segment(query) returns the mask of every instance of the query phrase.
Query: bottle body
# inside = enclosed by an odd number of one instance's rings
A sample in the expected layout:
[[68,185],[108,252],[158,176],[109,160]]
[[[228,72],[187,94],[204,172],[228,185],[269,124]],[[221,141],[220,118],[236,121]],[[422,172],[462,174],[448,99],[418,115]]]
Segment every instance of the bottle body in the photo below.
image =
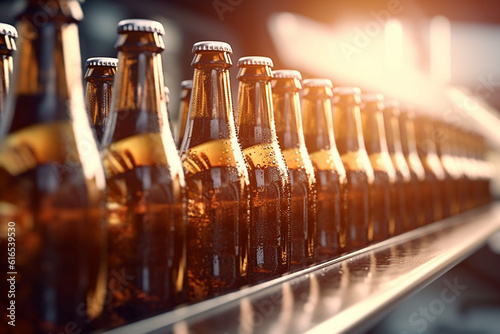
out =
[[334,109],[333,113],[334,133],[337,146],[346,171],[347,185],[347,208],[346,212],[347,216],[347,249],[352,250],[365,246],[373,240],[373,224],[372,215],[370,211],[370,189],[373,183],[374,175],[370,161],[365,149],[363,136],[361,131],[360,100],[361,91],[357,88],[339,87],[334,89]]
[[[86,332],[103,310],[106,285],[104,176],[94,137],[85,111],[81,78],[78,33],[74,11],[63,11],[66,2],[52,2],[53,17],[43,25],[34,25],[32,10],[48,5],[43,1],[35,5],[31,3],[20,17],[20,28],[36,38],[27,39],[24,34],[19,41],[19,56],[1,131],[0,166],[0,213],[1,225],[0,242],[3,254],[14,254],[16,263],[7,264],[7,255],[2,261],[3,266],[13,272],[11,280],[18,288],[15,298],[16,319],[15,328],[2,321],[0,331],[10,333],[13,329],[24,333],[55,332],[64,331],[69,322]],[[10,305],[7,292],[0,300],[3,311]],[[0,286],[8,292],[5,279]],[[73,10],[79,5],[70,1]]]
[[119,62],[108,124],[102,142],[102,157],[106,173],[108,218],[109,276],[120,274],[127,277],[127,283],[118,288],[109,290],[107,314],[108,325],[118,325],[167,310],[184,301],[186,267],[186,210],[185,183],[182,167],[169,127],[166,109],[161,59],[163,47],[161,40],[161,25],[153,21],[139,20],[124,20],[119,23],[118,30],[120,34],[117,44]]
[[332,91],[331,80],[315,79],[304,80],[302,108],[304,117],[304,138],[315,173],[317,185],[316,228],[316,245],[315,258],[316,262],[326,261],[339,255],[346,248],[347,228],[347,181],[346,172],[335,143],[333,129],[331,105]]
[[0,125],[4,111],[7,94],[9,90],[11,82],[11,77],[13,69],[13,59],[12,55],[16,49],[16,38],[18,37],[17,30],[12,26],[4,23],[0,23]]
[[[199,42],[194,45],[193,50],[195,54],[193,62],[194,74],[191,105],[188,113],[186,133],[181,148],[182,161],[185,169],[188,195],[188,263],[189,296],[191,301],[197,301],[233,291],[248,283],[248,265],[250,212],[250,182],[243,154],[237,140],[233,114],[229,75],[231,47],[227,44],[220,42]],[[225,50],[218,50],[218,46]]]
[[299,94],[301,76],[298,71],[286,70],[273,71],[274,77],[272,82],[273,108],[277,138],[285,160],[290,178],[291,194],[291,261],[290,270],[296,270],[301,269],[313,263],[316,243],[316,207],[317,199],[315,174],[304,140]]
[[277,141],[274,123],[271,86],[272,73],[270,67],[272,63],[269,58],[264,58],[265,62],[253,65],[242,57],[237,64],[240,68],[238,79],[240,80],[238,96],[238,114],[237,127],[241,145],[249,170],[251,197],[250,247],[249,256],[249,283],[256,283],[278,277],[290,270],[290,223],[291,219],[290,212],[291,195],[290,182],[287,166]]

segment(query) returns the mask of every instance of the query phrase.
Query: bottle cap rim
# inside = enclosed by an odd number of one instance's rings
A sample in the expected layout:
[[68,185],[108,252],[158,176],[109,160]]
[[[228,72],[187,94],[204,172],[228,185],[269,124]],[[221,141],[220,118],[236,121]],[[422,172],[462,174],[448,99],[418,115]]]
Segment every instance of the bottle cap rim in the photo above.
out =
[[345,95],[361,95],[361,91],[360,88],[356,87],[352,87],[345,86],[341,87],[335,87],[333,90],[333,94],[336,95],[344,96]]
[[274,67],[273,62],[271,58],[262,56],[246,56],[240,58],[237,65],[238,67],[245,66],[267,66]]
[[302,77],[300,72],[296,70],[290,70],[285,69],[281,70],[274,70],[273,73],[274,79],[285,78],[291,79],[295,79],[302,80]]
[[151,20],[143,19],[127,19],[125,20],[121,20],[118,24],[117,31],[120,35],[120,33],[126,33],[131,31],[140,32],[146,32],[157,33],[160,35],[164,35],[165,31],[163,26],[160,22]]
[[199,41],[201,42],[196,42],[193,46],[192,51],[193,53],[205,51],[216,51],[227,52],[232,54],[232,49],[230,45],[228,43],[220,41]]
[[0,35],[4,35],[9,36],[16,38],[18,38],[18,33],[15,27],[9,24],[4,23],[0,23]]
[[187,80],[183,80],[181,83],[181,88],[184,89],[192,89],[193,85],[193,80],[189,79]]
[[88,58],[85,65],[87,68],[94,67],[117,67],[118,62],[118,58],[104,57],[91,57],[93,58]]
[[382,94],[378,93],[369,93],[367,94],[362,94],[361,98],[363,102],[382,102],[384,101],[384,97]]
[[326,87],[333,88],[333,85],[331,80],[330,79],[320,78],[312,78],[308,79],[304,79],[302,82],[302,84],[304,88],[311,87]]

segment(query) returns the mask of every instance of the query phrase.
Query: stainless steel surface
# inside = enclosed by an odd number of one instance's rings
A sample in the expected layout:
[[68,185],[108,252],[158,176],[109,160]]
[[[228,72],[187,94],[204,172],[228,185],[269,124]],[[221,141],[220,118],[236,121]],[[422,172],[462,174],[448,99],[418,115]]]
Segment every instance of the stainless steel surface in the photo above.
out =
[[334,333],[366,330],[378,319],[387,313],[398,302],[431,282],[484,244],[488,237],[500,228],[500,204],[496,203],[467,213],[423,227],[325,263],[255,286],[197,304],[188,306],[107,332],[108,334],[127,333],[279,333]]

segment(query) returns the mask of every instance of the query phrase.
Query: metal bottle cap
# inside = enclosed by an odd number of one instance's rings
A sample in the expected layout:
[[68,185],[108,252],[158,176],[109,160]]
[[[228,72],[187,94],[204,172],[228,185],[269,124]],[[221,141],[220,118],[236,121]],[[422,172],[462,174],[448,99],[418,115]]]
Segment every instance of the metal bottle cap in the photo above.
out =
[[241,57],[238,61],[237,67],[248,66],[268,66],[273,67],[273,62],[271,58],[259,56],[247,56],[245,57]]
[[280,78],[285,78],[302,80],[302,77],[300,72],[296,70],[274,70],[273,73],[275,79]]
[[9,36],[16,38],[18,37],[18,33],[15,27],[11,25],[4,23],[0,23],[0,35],[4,35]]
[[333,85],[331,80],[330,79],[318,78],[313,78],[309,79],[306,79],[302,81],[302,84],[304,88],[313,87],[324,87],[333,88]]
[[227,43],[219,41],[201,41],[194,44],[192,50],[193,53],[204,51],[219,51],[232,53],[232,49],[230,45]]
[[118,58],[102,57],[91,57],[93,58],[88,58],[85,65],[87,68],[100,67],[117,67],[118,62]]
[[148,32],[157,33],[164,36],[165,32],[163,25],[159,22],[151,20],[141,19],[127,19],[121,21],[118,23],[117,32],[120,34],[130,32],[132,31],[137,32]]

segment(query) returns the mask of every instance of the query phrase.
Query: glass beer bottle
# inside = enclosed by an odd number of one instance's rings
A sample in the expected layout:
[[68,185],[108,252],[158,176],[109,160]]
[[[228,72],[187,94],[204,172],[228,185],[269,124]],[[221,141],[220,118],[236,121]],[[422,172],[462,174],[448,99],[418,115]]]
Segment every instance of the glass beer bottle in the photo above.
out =
[[398,117],[400,116],[399,102],[392,100],[386,100],[384,111],[383,111],[388,150],[394,166],[396,170],[396,191],[392,196],[397,196],[395,218],[396,216],[395,233],[398,234],[410,230],[410,225],[409,216],[405,209],[412,204],[407,202],[411,199],[413,190],[411,186],[411,179],[410,170],[402,151],[401,137]]
[[316,180],[313,167],[304,140],[299,92],[301,88],[301,73],[293,70],[273,70],[272,91],[274,116],[278,141],[287,166],[290,177],[291,189],[291,270],[301,269],[314,262],[314,253],[316,241]]
[[118,66],[108,123],[103,137],[101,155],[104,163],[107,185],[109,268],[110,276],[119,273],[127,278],[126,284],[110,289],[108,319],[112,325],[117,325],[166,310],[183,301],[185,286],[186,240],[185,236],[186,210],[185,181],[181,163],[170,130],[167,117],[162,70],[161,53],[164,49],[162,38],[164,34],[163,26],[154,20],[121,20],[118,25],[119,37],[115,46],[118,51]]
[[422,190],[423,201],[425,216],[425,223],[428,224],[441,219],[443,212],[443,205],[441,195],[441,183],[444,179],[444,171],[438,157],[437,158],[435,143],[433,137],[431,120],[425,116],[420,116],[415,118],[415,128],[418,152],[419,156],[424,168],[425,174],[425,179]]
[[10,78],[12,73],[13,67],[13,53],[16,49],[16,40],[18,36],[17,31],[13,26],[4,23],[0,23],[0,124],[1,124],[5,106],[5,102],[10,85]]
[[192,90],[193,80],[185,80],[181,82],[180,102],[179,104],[178,121],[178,128],[177,145],[179,149],[182,144],[185,133],[189,110],[189,106],[191,95]]
[[[104,174],[95,140],[84,105],[78,31],[77,23],[82,17],[79,1],[32,0],[18,17],[20,31],[19,50],[0,134],[0,223],[1,266],[16,273],[2,278],[0,284],[2,291],[0,301],[2,318],[0,333],[26,333],[65,332],[69,325],[76,331],[88,331],[93,319],[101,314],[106,290]],[[8,325],[11,303],[15,297],[15,327]],[[9,282],[14,282],[17,289],[14,297],[7,294]],[[35,14],[43,14],[47,20],[40,24]],[[7,262],[7,254],[16,260]]]
[[409,224],[410,228],[414,228],[425,225],[425,211],[423,201],[423,187],[425,183],[425,172],[417,151],[414,123],[414,114],[412,109],[408,107],[402,111],[399,118],[399,122],[401,137],[401,141],[402,151],[410,171],[410,190],[407,194],[406,200],[407,205],[405,210],[409,220]]
[[234,120],[229,69],[232,64],[230,56],[232,52],[230,44],[214,41],[205,41],[194,44],[193,49],[194,57],[192,63],[194,70],[192,97],[189,109],[186,134],[181,147],[181,155],[186,176],[188,199],[188,226],[187,230],[188,248],[187,268],[190,300],[195,301],[215,296],[235,290],[248,282],[248,256],[250,215],[250,199],[249,178],[243,154],[237,140]]
[[360,114],[361,92],[359,88],[355,87],[337,87],[333,89],[334,102],[333,121],[336,144],[346,171],[348,199],[346,204],[347,208],[347,246],[348,250],[358,249],[365,246],[373,240],[373,223],[372,214],[370,210],[370,189],[374,180],[374,173],[367,153],[365,149]]
[[330,79],[303,79],[303,92],[302,103],[304,140],[314,168],[317,184],[317,212],[315,261],[320,262],[325,261],[339,255],[346,248],[347,224],[347,217],[346,210],[348,190],[346,172],[336,145],[333,130],[331,103],[333,86]]
[[388,151],[385,130],[383,114],[384,104],[384,97],[380,94],[362,94],[361,119],[363,136],[366,150],[370,160],[374,173],[374,180],[371,190],[370,198],[371,202],[371,213],[373,217],[373,241],[382,241],[395,234],[395,228],[397,224],[402,225],[402,211],[399,192],[396,175],[396,171]]
[[238,76],[239,81],[237,127],[241,145],[249,168],[251,195],[251,219],[250,230],[249,275],[250,283],[256,283],[277,277],[289,271],[290,266],[290,240],[291,226],[290,205],[291,201],[290,180],[286,163],[280,149],[277,138],[274,120],[271,86],[273,75],[271,69],[273,65],[272,60],[266,57],[251,56],[240,58],[238,62],[239,71]]
[[105,127],[109,116],[109,112],[114,80],[118,59],[105,57],[95,57],[87,59],[86,64],[87,71],[84,78],[87,83],[86,86],[86,103],[87,109],[90,115],[90,118],[95,130],[98,142],[101,142]]

